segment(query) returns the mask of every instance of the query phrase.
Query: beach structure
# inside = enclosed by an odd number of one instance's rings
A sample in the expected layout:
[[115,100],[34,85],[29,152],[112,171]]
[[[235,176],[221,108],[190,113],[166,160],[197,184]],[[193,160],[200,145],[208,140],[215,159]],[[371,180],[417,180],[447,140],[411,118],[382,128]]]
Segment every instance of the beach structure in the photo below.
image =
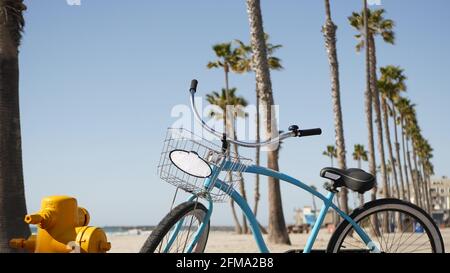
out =
[[[300,233],[307,232],[311,229],[315,222],[317,218],[318,213],[310,206],[304,206],[303,209],[298,208],[294,210],[294,224],[288,226],[287,228],[289,233]],[[328,227],[329,225],[333,225],[333,214],[330,210],[326,215],[322,225],[322,227]]]
[[438,179],[433,179],[431,182],[430,191],[431,195],[432,211],[432,215],[437,224],[446,226],[450,225],[450,179],[444,176]]

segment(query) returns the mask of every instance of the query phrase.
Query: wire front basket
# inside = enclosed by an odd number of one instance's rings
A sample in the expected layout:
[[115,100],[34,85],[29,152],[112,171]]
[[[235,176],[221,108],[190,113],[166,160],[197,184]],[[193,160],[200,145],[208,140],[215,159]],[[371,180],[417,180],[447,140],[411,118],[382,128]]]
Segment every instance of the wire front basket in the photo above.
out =
[[[222,151],[222,148],[214,143],[197,136],[187,130],[178,128],[169,128],[167,132],[158,167],[158,172],[161,179],[185,191],[203,198],[207,196],[205,193],[209,192],[210,199],[215,202],[225,202],[228,198],[228,193],[233,190],[234,184],[242,180],[242,173],[252,160],[241,157],[235,153],[229,152],[225,155]],[[211,176],[207,188],[205,185],[205,178],[197,177],[189,174],[183,171],[174,164],[170,158],[171,151],[180,151],[194,152],[202,159],[209,164],[212,169],[216,169],[220,172],[218,176]],[[229,185],[228,190],[224,191],[214,187],[217,179]],[[223,171],[223,164],[226,159],[234,171]]]

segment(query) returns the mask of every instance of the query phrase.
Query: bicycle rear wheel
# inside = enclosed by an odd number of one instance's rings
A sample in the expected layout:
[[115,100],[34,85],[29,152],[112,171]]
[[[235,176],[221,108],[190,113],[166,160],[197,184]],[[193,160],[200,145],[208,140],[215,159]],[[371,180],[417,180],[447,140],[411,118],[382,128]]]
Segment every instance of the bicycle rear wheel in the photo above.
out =
[[[430,216],[421,208],[413,204],[396,199],[380,199],[365,204],[362,208],[357,209],[350,215],[370,237],[372,242],[381,253],[444,253],[444,246],[441,234],[438,228]],[[348,221],[342,221],[331,238],[327,248],[327,252],[370,252],[370,247],[365,244]]]
[[[207,212],[206,206],[198,202],[190,201],[181,204],[176,207],[167,215],[163,219],[152,232],[142,247],[139,253],[181,253],[185,252],[192,241],[196,233],[203,221]],[[210,223],[208,221],[206,228],[203,232],[191,252],[204,252],[209,234]]]

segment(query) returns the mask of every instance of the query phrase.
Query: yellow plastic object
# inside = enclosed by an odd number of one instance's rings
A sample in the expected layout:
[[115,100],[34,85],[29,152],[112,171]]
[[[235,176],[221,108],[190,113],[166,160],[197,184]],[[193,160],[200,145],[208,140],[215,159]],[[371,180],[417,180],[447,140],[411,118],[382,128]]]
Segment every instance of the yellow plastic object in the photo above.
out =
[[111,249],[111,245],[107,240],[105,232],[100,228],[87,226],[90,220],[90,215],[86,209],[78,206],[75,198],[67,196],[51,196],[43,199],[41,205],[41,209],[38,213],[26,215],[24,219],[26,223],[37,225],[38,229],[37,235],[32,235],[27,240],[23,239],[13,239],[9,242],[11,247],[16,248],[26,249],[32,252],[41,253],[57,253],[80,252],[88,253],[93,252],[105,252]]

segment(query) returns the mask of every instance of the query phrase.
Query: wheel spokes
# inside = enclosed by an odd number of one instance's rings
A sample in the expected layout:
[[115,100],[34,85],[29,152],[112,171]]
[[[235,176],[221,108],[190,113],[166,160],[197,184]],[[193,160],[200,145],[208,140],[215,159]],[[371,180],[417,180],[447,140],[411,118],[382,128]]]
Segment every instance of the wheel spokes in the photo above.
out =
[[168,233],[164,237],[161,241],[157,248],[157,252],[161,253],[165,250],[170,242],[171,236],[176,236],[172,241],[166,252],[171,253],[177,253],[184,252],[189,243],[201,224],[201,223],[194,214],[188,214],[178,221],[182,221],[182,225],[179,229],[177,234],[173,234],[175,230],[178,223],[174,225]]
[[[419,230],[424,227],[420,221],[411,215],[398,211],[391,211],[380,211],[366,216],[358,221],[358,223],[365,233],[369,235],[373,238],[373,243],[376,243],[379,250],[384,253],[400,253],[404,252],[408,253],[419,252],[433,252],[433,246],[426,230]],[[352,227],[347,232],[340,246],[341,251],[357,251],[359,250],[368,251],[369,249]]]

